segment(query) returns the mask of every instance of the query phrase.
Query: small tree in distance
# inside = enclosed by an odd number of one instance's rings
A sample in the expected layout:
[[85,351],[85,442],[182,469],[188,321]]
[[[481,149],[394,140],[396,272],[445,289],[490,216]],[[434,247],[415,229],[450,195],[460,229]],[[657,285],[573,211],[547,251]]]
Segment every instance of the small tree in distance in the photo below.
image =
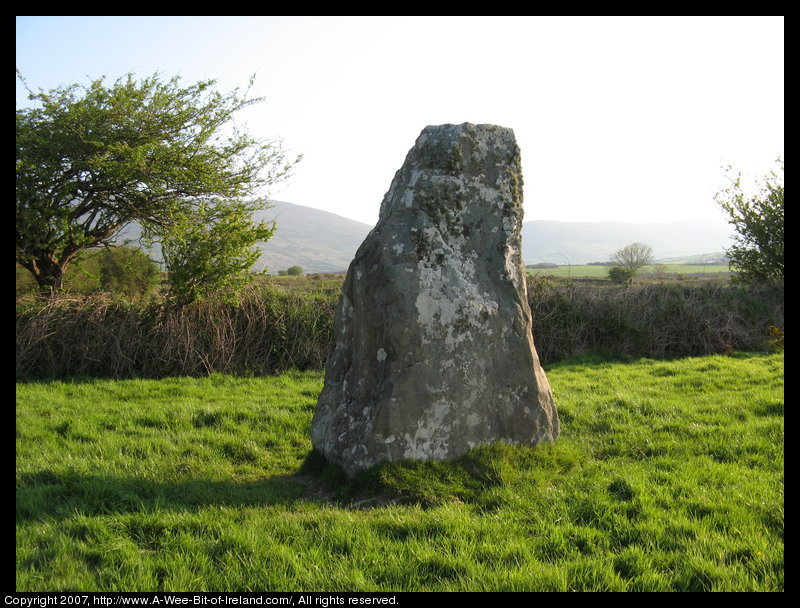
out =
[[611,257],[611,261],[613,265],[608,272],[610,279],[617,283],[630,285],[638,272],[645,266],[653,263],[654,259],[653,251],[651,247],[643,243],[635,242],[619,249]]

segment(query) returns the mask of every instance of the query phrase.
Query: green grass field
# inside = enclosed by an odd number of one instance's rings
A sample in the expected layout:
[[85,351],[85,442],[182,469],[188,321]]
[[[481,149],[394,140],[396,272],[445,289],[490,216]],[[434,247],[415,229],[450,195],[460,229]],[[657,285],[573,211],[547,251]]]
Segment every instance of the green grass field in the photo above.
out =
[[[555,268],[539,269],[527,269],[529,274],[543,274],[566,278],[607,278],[609,266],[593,265],[574,265],[572,266],[559,266]],[[727,276],[730,270],[727,264],[711,265],[664,264],[660,269],[665,275],[694,275],[717,274],[721,276]],[[656,276],[656,265],[644,266],[637,275],[638,279],[652,278]]]
[[783,355],[737,354],[666,361],[644,360],[626,364],[585,359],[560,363],[547,369],[562,419],[562,436],[556,443],[532,449],[499,445],[477,449],[454,463],[388,464],[350,481],[309,457],[308,427],[323,380],[321,373],[288,373],[278,377],[49,382],[16,385],[16,590],[195,591],[207,590],[318,591],[510,590],[565,591],[780,591],[784,589],[784,438]]

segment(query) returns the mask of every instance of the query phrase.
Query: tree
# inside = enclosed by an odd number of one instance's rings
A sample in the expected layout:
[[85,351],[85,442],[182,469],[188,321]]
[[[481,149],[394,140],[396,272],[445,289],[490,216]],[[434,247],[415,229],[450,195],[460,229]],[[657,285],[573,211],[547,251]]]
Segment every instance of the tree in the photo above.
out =
[[[238,89],[226,94],[213,91],[214,79],[182,87],[178,77],[165,81],[157,74],[138,81],[130,74],[107,87],[101,78],[85,86],[74,85],[28,93],[35,106],[16,110],[16,255],[18,263],[31,272],[40,289],[60,290],[67,266],[85,249],[111,243],[119,231],[134,220],[151,229],[165,231],[210,201],[237,200],[257,196],[262,188],[285,178],[296,161],[287,162],[279,142],[258,141],[232,124],[235,113],[262,100],[240,95]],[[250,203],[254,207],[266,204],[266,199]]]
[[303,268],[298,265],[294,265],[296,266],[292,266],[287,269],[287,274],[291,276],[299,276],[303,274]]
[[[75,257],[69,274],[65,276],[63,288],[71,293],[87,295],[94,292],[103,291],[134,296],[144,295],[152,291],[160,282],[161,273],[158,265],[144,252],[139,249],[128,246],[118,246],[87,250]],[[37,286],[32,274],[17,264],[17,294],[37,292]]]
[[621,266],[611,266],[608,271],[608,275],[612,282],[620,284],[629,284],[632,282],[634,275],[630,270]]
[[99,271],[100,287],[105,291],[134,295],[143,295],[154,289],[159,282],[161,273],[158,265],[144,252],[139,249],[127,246],[108,247],[96,253],[99,264]]
[[609,271],[609,276],[613,281],[622,283],[627,282],[628,284],[632,283],[633,279],[640,269],[646,265],[651,264],[654,260],[654,256],[652,248],[645,244],[639,242],[635,242],[619,249],[611,257],[612,267]]
[[229,302],[237,302],[239,289],[251,278],[249,271],[261,253],[255,244],[269,240],[275,229],[274,223],[264,221],[257,223],[251,222],[252,206],[244,201],[210,201],[202,204],[194,212],[181,214],[169,229],[161,233],[160,242],[169,284],[168,297],[175,305],[183,306],[212,294],[223,295]]
[[747,283],[784,283],[784,182],[783,178],[784,164],[779,158],[779,173],[773,170],[758,185],[758,193],[751,195],[746,194],[741,185],[741,172],[734,178],[730,179],[731,185],[717,194],[714,199],[728,215],[728,222],[733,225],[737,233],[734,237],[734,244],[727,252],[731,269],[735,271],[735,279]]

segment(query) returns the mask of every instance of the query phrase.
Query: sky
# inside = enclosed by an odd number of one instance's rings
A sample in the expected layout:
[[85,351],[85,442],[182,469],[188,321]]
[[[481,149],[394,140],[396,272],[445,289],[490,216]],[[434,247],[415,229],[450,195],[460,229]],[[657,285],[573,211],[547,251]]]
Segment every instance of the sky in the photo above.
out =
[[[374,225],[384,194],[422,129],[427,125],[464,122],[497,124],[514,130],[522,154],[525,220],[656,222],[695,219],[725,220],[713,194],[727,185],[725,167],[730,166],[749,180],[766,175],[784,155],[784,17],[516,17],[16,16],[16,65],[32,90],[44,89],[106,77],[109,83],[126,74],[180,76],[186,84],[214,78],[220,91],[244,90],[254,74],[253,96],[264,97],[264,102],[246,110],[237,121],[258,138],[282,141],[290,156],[304,155],[290,180],[268,192],[274,199],[310,206]],[[28,105],[27,92],[17,81],[17,108]]]

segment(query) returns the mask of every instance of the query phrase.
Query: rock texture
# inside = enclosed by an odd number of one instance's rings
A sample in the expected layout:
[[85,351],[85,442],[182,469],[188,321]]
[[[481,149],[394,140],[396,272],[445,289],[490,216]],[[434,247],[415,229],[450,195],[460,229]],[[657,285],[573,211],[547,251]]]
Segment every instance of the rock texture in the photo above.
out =
[[521,252],[522,186],[519,151],[512,130],[498,126],[468,124],[429,126],[422,131],[382,202],[379,221],[360,247],[348,270],[335,320],[336,345],[327,366],[324,388],[319,398],[311,429],[312,446],[351,475],[384,460],[412,459],[441,460],[457,456],[477,445],[499,441],[531,444],[557,439],[559,423],[549,384],[534,348]]

